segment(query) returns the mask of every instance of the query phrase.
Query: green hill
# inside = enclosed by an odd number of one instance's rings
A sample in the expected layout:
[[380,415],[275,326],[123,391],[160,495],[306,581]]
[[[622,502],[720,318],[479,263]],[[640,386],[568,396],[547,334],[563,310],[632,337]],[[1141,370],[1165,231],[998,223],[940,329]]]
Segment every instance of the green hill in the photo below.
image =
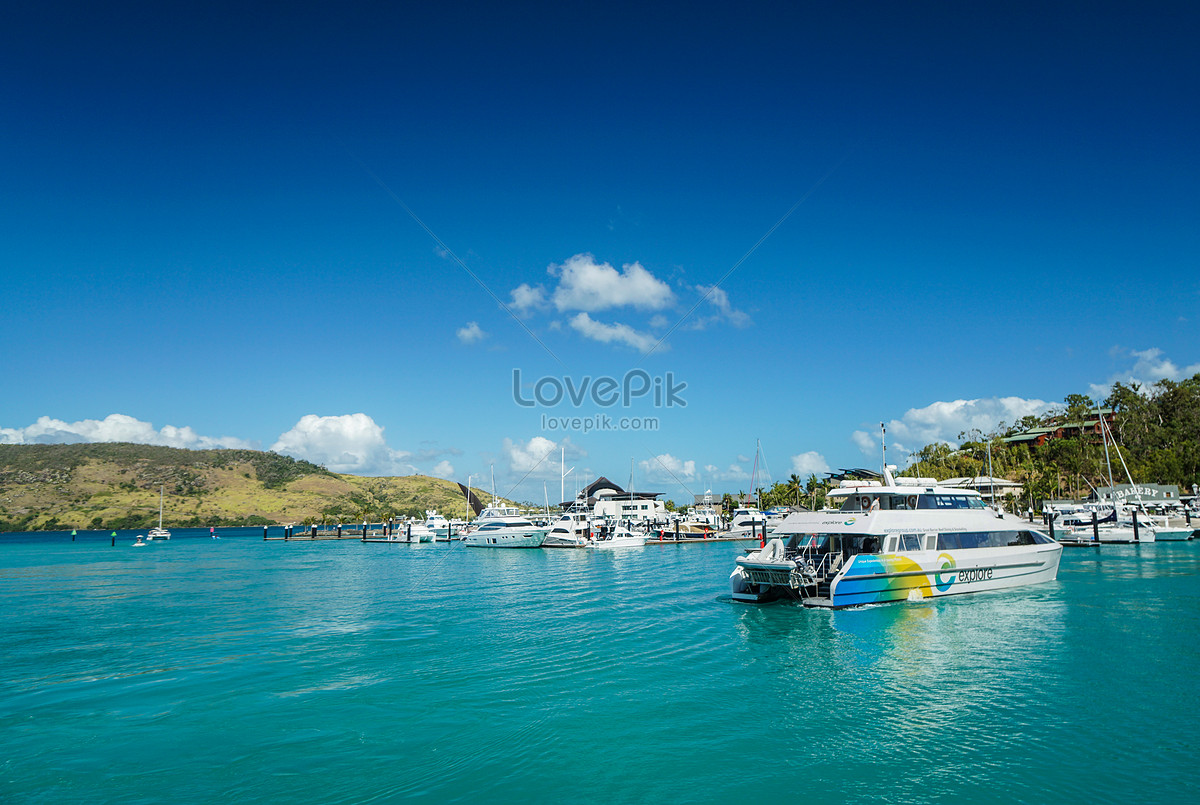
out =
[[[94,444],[0,445],[0,532],[84,528],[146,528],[158,522],[160,485],[164,490],[163,519],[168,527],[228,526],[288,523],[380,521],[393,516],[423,516],[426,509],[437,509],[450,518],[466,515],[466,501],[456,482],[426,476],[370,477],[336,474],[314,464],[273,453],[247,450],[193,450],[125,443],[98,443]],[[483,500],[480,489],[472,490]]]

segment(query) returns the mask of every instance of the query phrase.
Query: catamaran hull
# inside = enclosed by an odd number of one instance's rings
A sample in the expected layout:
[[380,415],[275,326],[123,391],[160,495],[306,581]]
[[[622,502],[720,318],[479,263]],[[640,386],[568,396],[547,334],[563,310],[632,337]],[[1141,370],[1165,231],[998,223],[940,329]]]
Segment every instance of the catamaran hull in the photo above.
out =
[[827,598],[816,595],[817,585],[790,561],[757,564],[741,557],[731,577],[732,598],[740,601],[761,602],[785,598],[801,601],[806,606],[840,608],[901,601],[919,601],[943,596],[1010,588],[1056,580],[1062,545],[1051,544],[1032,547],[1026,551],[987,548],[963,550],[931,551],[884,555],[858,555],[832,579]]

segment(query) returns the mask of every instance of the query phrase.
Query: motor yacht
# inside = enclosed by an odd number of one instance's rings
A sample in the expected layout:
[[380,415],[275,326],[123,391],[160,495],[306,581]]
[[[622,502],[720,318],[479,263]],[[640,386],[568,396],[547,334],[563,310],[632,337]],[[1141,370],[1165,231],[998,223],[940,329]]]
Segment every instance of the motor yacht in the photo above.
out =
[[506,506],[494,500],[492,506],[484,509],[475,522],[476,527],[472,532],[464,536],[463,543],[471,547],[506,548],[539,548],[545,542],[548,528],[535,526],[528,518],[521,515],[515,506]]

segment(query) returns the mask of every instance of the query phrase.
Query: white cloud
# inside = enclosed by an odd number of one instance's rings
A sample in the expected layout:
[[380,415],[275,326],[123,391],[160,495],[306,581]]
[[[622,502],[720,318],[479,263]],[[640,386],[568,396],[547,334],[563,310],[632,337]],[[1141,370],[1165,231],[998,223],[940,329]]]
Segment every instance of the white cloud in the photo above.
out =
[[[899,419],[886,422],[888,456],[904,457],[932,443],[943,442],[954,445],[959,443],[959,433],[969,433],[974,430],[984,433],[994,432],[1001,422],[1010,425],[1026,416],[1042,416],[1053,408],[1054,404],[1041,400],[1012,397],[969,400],[939,401],[919,409],[910,409]],[[852,439],[864,455],[879,458],[881,450],[879,430],[853,432]]]
[[[616,323],[610,325],[594,320],[585,312],[581,312],[569,321],[570,326],[585,337],[603,343],[618,343],[628,345],[645,354],[655,347],[658,342],[652,335],[640,332],[626,324]],[[661,351],[668,346],[664,342],[656,351]]]
[[545,308],[547,304],[544,286],[531,286],[527,283],[523,283],[510,292],[511,298],[510,308],[521,314],[527,314],[532,311]]
[[691,329],[704,329],[713,324],[724,321],[740,328],[748,327],[752,322],[750,316],[744,312],[733,307],[726,291],[718,286],[702,286],[695,286],[695,290],[701,294],[703,300],[708,302],[712,307],[716,308],[716,312],[710,316],[696,318],[691,325]]
[[559,443],[541,436],[536,436],[524,443],[508,438],[504,438],[502,450],[510,471],[518,476],[515,481],[526,475],[537,478],[559,478],[562,471],[560,456],[565,454],[567,461],[585,457],[588,452],[572,443],[569,437],[564,437]]
[[[1113,385],[1118,382],[1128,386],[1136,384],[1145,392],[1164,379],[1177,382],[1191,377],[1200,372],[1200,363],[1184,367],[1180,367],[1168,358],[1163,357],[1163,351],[1157,347],[1141,351],[1129,351],[1129,355],[1136,359],[1131,369],[1113,374],[1106,383],[1089,385],[1089,394],[1095,401],[1101,401],[1109,396]],[[1124,354],[1124,350],[1115,350],[1116,357]]]
[[450,479],[454,477],[455,473],[455,467],[447,460],[442,460],[432,469],[431,474],[436,477]]
[[307,460],[322,465],[335,472],[371,475],[391,475],[415,472],[415,468],[407,463],[411,454],[389,448],[384,438],[383,429],[369,416],[363,413],[331,416],[304,415],[292,429],[282,434],[270,449],[275,452]]
[[830,472],[830,467],[822,455],[814,451],[808,451],[791,457],[792,473],[804,479],[811,475],[819,475]]
[[685,483],[696,479],[696,468],[694,460],[681,460],[668,453],[657,455],[654,459],[639,462],[640,469],[644,477],[652,481],[673,481]]
[[190,427],[165,426],[158,430],[151,424],[123,414],[110,414],[102,420],[87,419],[71,423],[45,416],[39,417],[34,424],[21,428],[0,428],[0,443],[15,444],[101,442],[126,442],[193,449],[233,448],[254,449],[254,445],[244,440],[226,436],[218,437],[201,436]]
[[465,326],[457,330],[456,334],[459,340],[464,344],[473,344],[478,342],[487,337],[487,333],[481,329],[477,322],[471,321]]
[[[638,262],[624,265],[620,273],[609,263],[597,263],[591,254],[577,254],[560,265],[551,265],[547,271],[560,280],[551,298],[558,311],[576,310],[592,312],[617,307],[630,306],[640,310],[661,310],[674,304],[675,298],[669,286],[655,277]],[[514,291],[514,302],[518,291]]]

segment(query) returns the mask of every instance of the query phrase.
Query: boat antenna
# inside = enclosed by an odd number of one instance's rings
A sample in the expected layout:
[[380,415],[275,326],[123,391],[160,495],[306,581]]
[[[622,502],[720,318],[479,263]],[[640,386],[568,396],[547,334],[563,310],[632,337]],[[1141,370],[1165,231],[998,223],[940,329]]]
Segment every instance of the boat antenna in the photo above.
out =
[[880,424],[881,432],[881,440],[883,464],[885,471],[887,466],[886,455],[886,428],[885,423],[881,422]]

